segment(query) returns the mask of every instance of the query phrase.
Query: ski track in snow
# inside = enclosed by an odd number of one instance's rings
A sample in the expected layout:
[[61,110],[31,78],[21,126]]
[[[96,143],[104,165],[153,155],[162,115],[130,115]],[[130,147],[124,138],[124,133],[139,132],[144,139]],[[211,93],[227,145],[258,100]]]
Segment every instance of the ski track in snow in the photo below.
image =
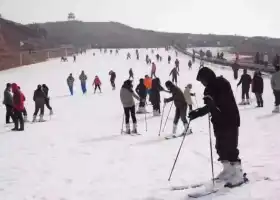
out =
[[[100,54],[96,49],[96,57],[92,56],[92,51],[84,55],[77,56],[77,63],[72,63],[71,57],[68,63],[62,63],[57,59],[46,62],[0,72],[0,88],[3,92],[6,82],[17,82],[27,98],[26,105],[30,121],[34,110],[33,93],[38,84],[47,84],[50,89],[51,103],[55,114],[49,122],[32,124],[27,123],[25,132],[11,132],[7,131],[13,126],[4,126],[4,118],[5,108],[1,105],[0,127],[0,200],[109,200],[113,199],[122,200],[186,200],[189,190],[181,191],[170,191],[170,186],[183,185],[209,180],[211,176],[208,127],[208,118],[204,117],[192,122],[193,134],[186,138],[181,154],[170,183],[167,180],[180,143],[182,138],[163,140],[164,136],[171,133],[174,108],[171,112],[165,131],[159,139],[158,134],[161,117],[153,117],[147,113],[148,125],[148,131],[146,132],[144,115],[138,115],[138,129],[142,136],[133,137],[120,135],[123,112],[119,97],[119,90],[123,81],[128,77],[128,69],[132,67],[135,74],[134,88],[138,83],[139,78],[150,73],[151,66],[147,66],[144,61],[146,53],[155,58],[156,50],[153,56],[151,50],[141,49],[140,54],[141,61],[136,61],[134,50],[120,50],[120,56]],[[270,86],[269,79],[265,78],[264,108],[258,109],[252,109],[255,105],[240,107],[241,120],[240,137],[240,149],[243,166],[249,177],[270,177],[272,181],[265,181],[253,182],[220,195],[211,195],[200,199],[255,200],[279,200],[280,194],[280,171],[279,162],[280,156],[279,123],[280,115],[271,115],[274,99]],[[203,105],[202,96],[204,88],[200,83],[195,80],[199,62],[194,63],[192,71],[188,70],[187,62],[190,58],[179,53],[180,67],[179,85],[183,90],[187,83],[193,83],[193,90],[197,95],[198,104]],[[157,74],[160,76],[163,86],[167,78],[175,60],[175,51],[170,52],[173,60],[171,65],[166,64],[168,53],[160,48],[159,53],[163,56],[163,63],[157,63]],[[241,91],[236,89],[237,81],[233,81],[233,72],[216,65],[209,65],[218,75],[222,75],[230,80],[238,102],[240,101]],[[78,78],[82,69],[88,75],[88,91],[87,95],[82,95]],[[92,83],[95,74],[100,76],[102,84],[102,94],[93,94]],[[69,95],[66,79],[70,72],[76,78],[73,98]],[[116,70],[117,76],[116,83],[117,87],[116,91],[111,90],[108,73],[110,69]],[[221,170],[220,164],[215,160],[215,175]],[[126,60],[126,55],[128,51],[132,52],[132,60]],[[165,109],[164,124],[169,108],[169,104]],[[184,130],[180,121],[178,132]],[[162,98],[167,97],[167,93],[161,93]],[[1,92],[0,97],[3,100],[3,93]],[[147,110],[152,111],[151,105]],[[46,114],[45,119],[50,120]]]

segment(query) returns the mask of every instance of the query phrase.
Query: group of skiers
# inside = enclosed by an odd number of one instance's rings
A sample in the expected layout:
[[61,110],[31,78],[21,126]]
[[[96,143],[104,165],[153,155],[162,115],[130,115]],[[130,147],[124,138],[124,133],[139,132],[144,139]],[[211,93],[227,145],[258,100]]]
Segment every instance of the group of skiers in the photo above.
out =
[[[14,129],[13,127],[12,131],[23,131],[24,129],[24,122],[28,122],[26,109],[24,105],[25,99],[25,97],[20,88],[16,83],[7,83],[6,88],[4,92],[4,97],[3,104],[5,105],[6,109],[6,124],[7,124],[11,123],[10,119],[12,119],[14,124]],[[52,107],[50,105],[50,99],[48,96],[49,89],[46,84],[42,84],[44,85],[38,85],[36,91],[35,89],[33,99],[35,103],[35,109],[32,122],[36,122],[36,118],[39,111],[40,111],[40,117],[39,122],[43,122],[45,120],[43,119],[44,113],[44,106],[46,105],[47,107],[50,111],[50,115],[54,114],[53,113]]]

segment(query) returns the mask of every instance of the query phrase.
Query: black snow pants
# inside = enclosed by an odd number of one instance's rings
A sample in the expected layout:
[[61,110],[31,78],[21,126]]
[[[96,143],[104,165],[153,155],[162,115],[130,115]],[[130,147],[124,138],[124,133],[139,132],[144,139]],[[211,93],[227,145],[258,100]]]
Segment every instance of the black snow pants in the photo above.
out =
[[249,99],[249,88],[242,88],[242,101],[243,99],[244,101],[245,97],[247,98],[245,99]]
[[[24,121],[22,113],[24,112],[15,110],[14,113],[14,119],[15,129],[20,130],[24,130]],[[20,123],[20,127],[19,129],[19,125]]]
[[37,115],[40,110],[40,116],[43,116],[44,114],[44,104],[40,103],[42,102],[39,103],[35,102],[35,111],[33,116],[37,116]]
[[261,106],[259,107],[263,106],[263,101],[262,94],[260,93],[255,93],[256,98],[258,106]]
[[146,98],[140,97],[140,100],[139,107],[145,107],[146,102]]
[[50,99],[48,98],[47,97],[45,101],[46,107],[50,110],[52,110],[52,107],[50,105]]
[[4,105],[6,106],[6,124],[10,123],[10,119],[11,117],[14,122],[13,110],[13,107],[8,105]]
[[159,113],[161,113],[160,104],[160,102],[153,102],[153,110],[155,111],[159,111]]
[[124,108],[125,118],[125,123],[128,124],[129,124],[130,116],[130,114],[134,125],[135,124],[137,123],[137,122],[135,114],[135,106],[131,106],[133,107],[126,107]]
[[274,90],[273,93],[274,91],[275,101],[275,106],[279,106],[280,104],[280,91]]
[[115,80],[113,79],[110,80],[112,88],[115,88]]
[[95,85],[94,92],[95,93],[97,89],[98,88],[101,93],[101,89],[100,85]]
[[184,124],[188,123],[186,115],[187,107],[188,106],[184,106],[179,108],[176,107],[175,115],[173,123],[176,125],[178,124],[179,120],[180,117],[183,123]]
[[174,84],[175,82],[177,86],[177,76],[172,76],[172,81]]
[[239,162],[240,162],[239,155],[238,145],[239,129],[238,127],[235,127],[224,130],[215,131],[215,127],[214,129],[214,133],[216,138],[216,150],[219,157],[219,161]]

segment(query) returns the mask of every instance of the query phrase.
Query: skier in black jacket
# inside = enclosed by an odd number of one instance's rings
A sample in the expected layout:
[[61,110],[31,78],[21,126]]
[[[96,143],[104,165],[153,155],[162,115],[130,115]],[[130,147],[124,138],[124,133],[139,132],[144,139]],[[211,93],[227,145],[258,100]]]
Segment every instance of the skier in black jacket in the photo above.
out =
[[260,71],[256,71],[254,74],[254,76],[252,82],[252,92],[255,94],[257,102],[257,107],[263,107],[263,100],[262,96],[264,87],[264,84],[261,72]]
[[10,119],[11,117],[13,121],[13,97],[11,93],[11,86],[13,86],[9,83],[7,83],[6,86],[6,88],[4,92],[4,97],[3,104],[5,105],[6,109],[6,124],[12,123],[10,121]]
[[36,91],[35,89],[33,99],[35,103],[35,111],[33,115],[33,122],[36,122],[36,118],[39,111],[40,109],[40,117],[39,122],[43,122],[45,120],[43,119],[44,113],[44,108],[46,97],[46,96],[42,89],[41,85],[38,85]]
[[168,64],[170,64],[171,60],[171,56],[169,54],[168,59]]
[[142,77],[139,81],[139,84],[137,86],[135,92],[136,90],[136,92],[140,98],[139,108],[137,112],[138,113],[144,113],[146,112],[145,107],[147,94],[147,90],[145,85],[144,84],[144,80]]
[[50,115],[53,115],[53,110],[51,106],[50,105],[50,97],[48,95],[49,89],[46,84],[42,84],[42,89],[45,94],[46,97],[45,102],[46,106],[49,110],[50,111]]
[[[237,88],[241,83],[242,85],[242,102],[239,104],[242,105],[250,104],[249,97],[250,83],[251,85],[252,80],[250,75],[248,74],[247,73],[247,69],[244,69],[243,71],[243,75],[242,75],[240,80],[238,84],[237,83]],[[245,98],[246,96],[246,100],[245,102]]]
[[165,99],[164,98],[164,103],[167,103],[173,101],[176,108],[175,115],[173,123],[173,129],[172,134],[174,135],[176,134],[177,126],[178,122],[180,117],[184,125],[184,132],[181,134],[191,134],[190,127],[187,131],[189,132],[186,132],[186,130],[188,126],[188,121],[186,117],[187,105],[184,95],[184,94],[179,87],[175,86],[171,81],[167,81],[165,84],[168,90],[172,93],[172,97]]
[[115,84],[116,74],[113,70],[109,70],[111,71],[109,72],[111,85],[113,90],[115,90]]
[[169,75],[170,76],[172,76],[172,82],[176,84],[177,86],[177,78],[179,75],[179,73],[176,67],[174,67],[171,71]]
[[215,73],[210,69],[205,67],[198,71],[197,80],[199,81],[206,87],[204,93],[204,100],[205,106],[197,109],[189,113],[190,120],[192,120],[210,113],[216,139],[216,149],[219,156],[219,161],[221,161],[223,165],[223,170],[217,177],[218,180],[226,181],[227,184],[234,186],[241,184],[244,182],[243,174],[241,166],[241,160],[239,159],[238,140],[240,121],[240,117],[238,108],[229,82],[225,78],[221,77],[216,77]]
[[152,80],[152,86],[150,90],[150,100],[153,106],[153,115],[156,116],[160,116],[161,111],[160,108],[161,99],[160,94],[161,91],[165,91],[163,87],[161,86],[160,79],[158,78],[156,78]]

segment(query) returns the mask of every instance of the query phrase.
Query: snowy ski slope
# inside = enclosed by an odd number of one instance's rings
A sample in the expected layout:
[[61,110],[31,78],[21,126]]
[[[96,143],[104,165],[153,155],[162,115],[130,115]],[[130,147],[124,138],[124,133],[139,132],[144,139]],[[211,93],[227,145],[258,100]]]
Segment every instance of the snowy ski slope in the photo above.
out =
[[[72,63],[71,57],[68,63],[61,63],[58,59],[47,62],[9,70],[0,73],[0,96],[2,101],[5,82],[15,82],[19,84],[27,98],[26,105],[30,121],[34,111],[33,92],[39,84],[47,84],[50,89],[51,103],[55,114],[50,121],[44,123],[26,124],[25,132],[8,132],[12,126],[4,125],[5,108],[1,105],[0,126],[0,200],[7,200],[147,200],[185,200],[191,190],[179,191],[169,191],[170,186],[185,185],[209,180],[211,176],[208,127],[208,118],[204,117],[193,122],[191,126],[194,134],[187,137],[171,181],[167,181],[181,138],[165,141],[163,136],[171,133],[174,110],[172,111],[165,130],[162,137],[158,137],[160,118],[147,115],[148,125],[148,131],[145,130],[145,115],[138,115],[138,129],[142,136],[124,136],[120,134],[123,112],[119,97],[119,90],[123,81],[128,77],[128,69],[132,67],[136,77],[134,84],[135,88],[139,78],[150,72],[150,67],[145,64],[144,59],[147,53],[154,58],[150,50],[140,49],[141,61],[135,61],[135,50],[122,50],[119,56],[104,54],[95,51],[96,57],[92,56],[92,52],[77,57],[77,63]],[[255,109],[254,100],[253,105],[240,107],[241,120],[240,137],[240,151],[244,169],[252,179],[270,178],[270,180],[253,182],[219,195],[215,194],[201,199],[230,200],[280,200],[280,150],[279,127],[280,115],[271,115],[274,100],[270,86],[269,79],[265,79],[264,102],[265,108]],[[202,96],[204,88],[195,80],[199,63],[195,63],[192,71],[188,70],[187,63],[189,58],[179,53],[180,65],[179,85],[183,90],[187,83],[193,83],[193,90],[197,95],[197,103],[202,106]],[[173,66],[167,64],[168,53],[160,48],[159,52],[163,57],[163,63],[157,63],[157,73],[160,77],[163,84],[169,77],[169,73]],[[211,67],[218,75],[222,75],[232,82],[232,87],[236,94],[236,98],[240,101],[241,92],[236,90],[237,82],[233,80],[232,70],[213,65]],[[87,95],[82,95],[78,78],[82,69],[89,77]],[[75,93],[73,97],[69,96],[66,80],[69,73],[73,73],[76,80],[75,85]],[[95,75],[99,75],[101,80],[103,93],[94,95],[91,85]],[[108,73],[111,68],[117,72],[117,89],[112,92]],[[221,170],[220,164],[215,161],[215,175]],[[126,54],[130,51],[132,55],[132,60],[126,60]],[[164,120],[169,109],[170,104],[165,107]],[[179,133],[184,129],[180,121]],[[172,57],[174,64],[175,53],[171,51]],[[169,95],[162,93],[162,98]],[[48,114],[44,117],[49,120]],[[150,106],[148,110],[153,111]]]

